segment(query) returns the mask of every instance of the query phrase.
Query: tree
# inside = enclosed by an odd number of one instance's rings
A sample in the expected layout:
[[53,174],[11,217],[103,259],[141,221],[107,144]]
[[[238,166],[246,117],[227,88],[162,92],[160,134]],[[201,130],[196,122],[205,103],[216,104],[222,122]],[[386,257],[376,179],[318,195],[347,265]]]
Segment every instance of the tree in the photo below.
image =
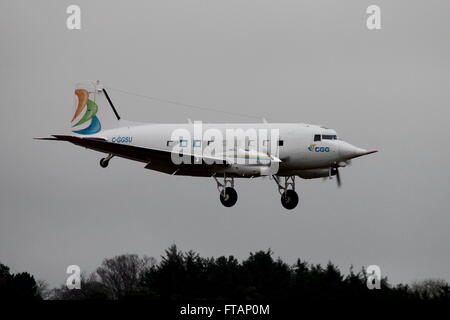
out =
[[96,272],[100,279],[101,284],[106,287],[113,299],[117,299],[128,298],[134,295],[138,295],[141,290],[140,286],[141,280],[141,276],[155,264],[154,259],[146,257],[140,258],[135,254],[123,254],[109,259],[105,259],[97,270]]
[[81,285],[80,289],[68,289],[66,285],[63,285],[59,288],[52,290],[49,295],[49,299],[54,300],[104,300],[111,299],[110,291],[103,284],[99,282],[96,274],[94,273],[87,277],[84,273],[81,276]]
[[45,280],[37,280],[36,282],[39,295],[42,299],[46,300],[50,299],[51,295],[51,291],[48,284]]
[[41,299],[38,288],[37,284],[33,276],[26,272],[19,273],[15,274],[11,274],[8,267],[0,263],[0,299],[6,299],[37,300]]
[[412,284],[410,289],[412,293],[418,295],[420,299],[425,300],[442,300],[450,298],[450,292],[449,287],[446,281],[441,279],[427,279],[420,281],[416,281]]
[[240,297],[242,289],[241,279],[242,277],[240,273],[241,267],[237,259],[232,256],[226,257],[222,256],[216,259],[212,258],[205,261],[205,291],[204,296],[210,297],[213,299],[230,299]]
[[291,277],[291,271],[288,265],[286,264],[279,258],[275,261],[272,257],[273,252],[270,249],[266,251],[259,251],[255,253],[250,253],[249,259],[242,261],[242,283],[246,286],[243,298],[264,299],[283,299],[287,298]]
[[191,288],[186,288],[184,284],[186,276],[186,271],[184,258],[184,254],[177,249],[176,245],[171,245],[165,252],[165,256],[161,256],[161,262],[148,270],[143,277],[142,284],[151,292],[155,292],[156,297],[164,298],[177,299],[185,296],[186,292]]

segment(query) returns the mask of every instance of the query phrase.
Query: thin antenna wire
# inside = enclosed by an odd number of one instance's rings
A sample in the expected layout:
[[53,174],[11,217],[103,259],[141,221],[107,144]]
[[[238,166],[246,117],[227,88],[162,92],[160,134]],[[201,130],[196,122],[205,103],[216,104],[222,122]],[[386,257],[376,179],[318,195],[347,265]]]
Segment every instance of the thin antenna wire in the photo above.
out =
[[146,99],[162,102],[180,106],[197,109],[202,110],[210,111],[236,116],[251,118],[258,119],[262,119],[262,117],[251,115],[233,112],[226,111],[212,108],[199,106],[190,104],[186,104],[181,102],[164,99],[159,98],[145,95],[137,93],[127,91],[111,87],[105,87],[108,89],[130,95],[140,97]]

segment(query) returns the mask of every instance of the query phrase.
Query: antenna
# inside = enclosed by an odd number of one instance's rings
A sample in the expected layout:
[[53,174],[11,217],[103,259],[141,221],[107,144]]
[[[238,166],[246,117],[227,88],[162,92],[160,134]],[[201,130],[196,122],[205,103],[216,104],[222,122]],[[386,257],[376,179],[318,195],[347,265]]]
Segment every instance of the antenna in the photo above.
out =
[[104,93],[106,98],[112,109],[118,121],[119,120],[121,119],[111,100],[106,90],[104,89],[106,88],[102,88],[103,93]]
[[162,102],[174,105],[181,106],[194,109],[198,109],[213,112],[248,118],[261,119],[261,117],[253,115],[246,114],[235,112],[231,112],[219,109],[184,103],[176,101],[164,99],[159,98],[131,92],[107,86],[108,90],[118,91],[124,94],[130,95],[146,99]]

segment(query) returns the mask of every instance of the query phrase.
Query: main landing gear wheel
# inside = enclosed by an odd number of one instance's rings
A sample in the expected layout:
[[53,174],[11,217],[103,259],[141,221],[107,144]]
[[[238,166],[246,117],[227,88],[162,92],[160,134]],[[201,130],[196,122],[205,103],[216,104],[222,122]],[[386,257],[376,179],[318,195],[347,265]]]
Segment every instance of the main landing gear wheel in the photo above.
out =
[[237,201],[238,197],[237,193],[234,189],[230,187],[226,187],[225,190],[220,193],[220,200],[222,204],[226,207],[231,207],[235,205]]
[[234,188],[234,178],[232,177],[227,177],[224,173],[223,179],[223,183],[219,181],[217,177],[214,174],[213,177],[217,184],[217,188],[219,192],[220,196],[220,200],[222,204],[226,207],[231,207],[235,205],[237,201],[238,197],[237,193]]
[[299,198],[297,193],[293,190],[289,189],[290,190],[287,190],[282,194],[281,199],[282,206],[287,209],[290,210],[294,209],[297,205],[299,201]]
[[[298,205],[299,201],[299,197],[295,190],[295,176],[288,176],[280,177],[276,175],[272,176],[278,187],[278,190],[281,196],[281,203],[284,208],[290,210],[294,209]],[[281,180],[284,179],[284,181]]]

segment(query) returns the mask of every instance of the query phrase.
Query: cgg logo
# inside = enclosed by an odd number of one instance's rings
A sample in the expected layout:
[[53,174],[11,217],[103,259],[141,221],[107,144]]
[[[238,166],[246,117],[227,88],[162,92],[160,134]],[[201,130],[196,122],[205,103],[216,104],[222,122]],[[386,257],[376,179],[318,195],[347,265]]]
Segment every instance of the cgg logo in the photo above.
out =
[[317,152],[330,152],[330,148],[328,147],[317,147],[316,144],[311,144],[308,148],[308,150],[312,152],[312,151]]
[[125,137],[119,136],[118,137],[114,137],[110,140],[114,143],[131,143],[133,138],[128,136],[129,137]]

